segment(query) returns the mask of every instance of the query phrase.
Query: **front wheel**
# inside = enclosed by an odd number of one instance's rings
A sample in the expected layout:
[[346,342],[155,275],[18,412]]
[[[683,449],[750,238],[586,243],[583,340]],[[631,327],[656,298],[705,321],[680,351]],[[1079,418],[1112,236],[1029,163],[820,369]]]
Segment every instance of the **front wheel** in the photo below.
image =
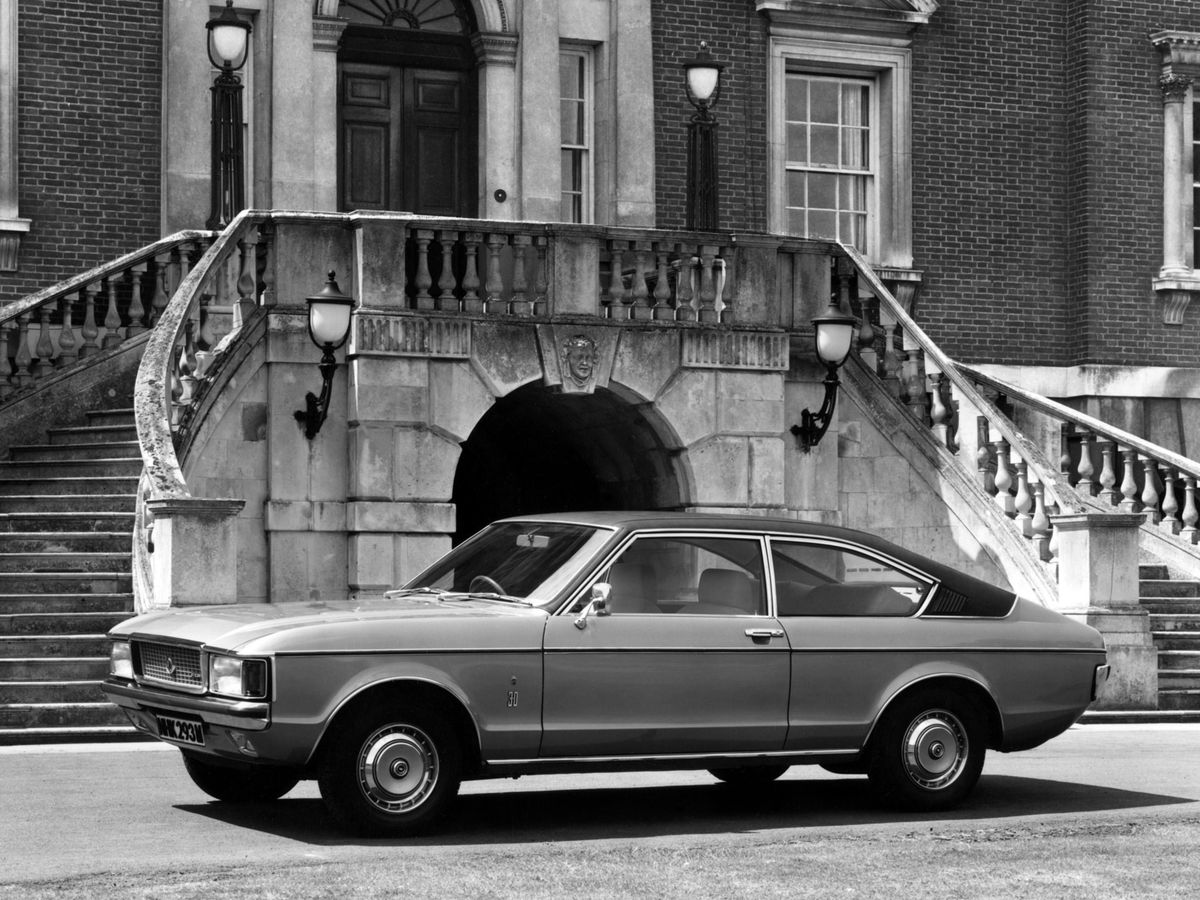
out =
[[256,802],[276,800],[290,791],[300,781],[290,770],[265,766],[241,766],[212,763],[197,755],[184,752],[183,757],[186,771],[197,787],[215,799],[228,802]]
[[913,811],[929,811],[947,809],[960,803],[970,792],[981,774],[986,750],[982,720],[978,710],[957,692],[931,689],[920,691],[900,700],[886,712],[872,741],[868,777],[881,799],[890,805]]
[[785,765],[765,765],[763,766],[746,766],[715,768],[707,771],[721,781],[732,785],[748,787],[758,786],[767,784],[781,777],[789,767]]
[[332,817],[342,827],[359,833],[403,837],[425,831],[442,817],[457,792],[461,777],[461,753],[450,725],[435,711],[415,708],[358,715],[343,727],[323,755],[317,776],[321,795]]

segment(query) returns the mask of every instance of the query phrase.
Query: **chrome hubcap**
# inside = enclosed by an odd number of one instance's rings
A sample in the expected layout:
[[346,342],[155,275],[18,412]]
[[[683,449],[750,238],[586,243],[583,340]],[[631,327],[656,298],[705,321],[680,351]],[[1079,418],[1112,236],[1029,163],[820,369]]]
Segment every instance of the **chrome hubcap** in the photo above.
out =
[[379,810],[391,813],[409,812],[427,800],[437,783],[439,766],[437,750],[431,739],[421,730],[413,726],[397,724],[386,726],[376,731],[364,742],[358,758],[357,774],[360,788],[368,801]]
[[917,785],[932,790],[944,789],[955,781],[964,768],[968,753],[968,743],[965,728],[957,717],[945,710],[931,710],[920,715],[909,725],[903,740],[903,761],[906,774]]

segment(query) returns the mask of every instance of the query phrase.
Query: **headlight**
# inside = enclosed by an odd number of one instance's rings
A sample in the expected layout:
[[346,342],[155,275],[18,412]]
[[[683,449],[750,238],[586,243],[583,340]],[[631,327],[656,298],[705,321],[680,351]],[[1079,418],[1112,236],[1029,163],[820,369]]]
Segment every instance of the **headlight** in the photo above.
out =
[[110,676],[130,680],[134,679],[131,645],[127,640],[113,640],[110,651]]
[[208,683],[210,692],[240,698],[263,699],[267,697],[267,661],[260,659],[247,659],[213,654],[209,656],[209,678]]

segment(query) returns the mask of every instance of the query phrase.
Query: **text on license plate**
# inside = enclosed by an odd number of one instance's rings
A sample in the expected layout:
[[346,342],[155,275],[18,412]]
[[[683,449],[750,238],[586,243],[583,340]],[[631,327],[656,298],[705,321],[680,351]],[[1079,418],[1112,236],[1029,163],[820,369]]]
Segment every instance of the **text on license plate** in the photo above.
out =
[[163,739],[200,746],[205,744],[202,721],[183,719],[160,715],[156,715],[159,735]]

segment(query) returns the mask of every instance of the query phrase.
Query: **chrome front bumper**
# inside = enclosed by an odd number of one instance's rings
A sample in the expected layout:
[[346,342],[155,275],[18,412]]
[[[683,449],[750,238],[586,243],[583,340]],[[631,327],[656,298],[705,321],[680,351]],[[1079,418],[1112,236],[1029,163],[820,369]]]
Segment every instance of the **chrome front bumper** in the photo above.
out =
[[1111,666],[1106,664],[1097,666],[1094,672],[1092,691],[1092,701],[1094,702],[1102,697],[1105,692],[1111,671]]
[[[102,690],[110,701],[130,713],[149,714],[155,712],[176,713],[200,718],[208,725],[237,729],[241,731],[263,731],[270,725],[270,705],[262,701],[233,701],[196,696],[158,689],[108,677],[101,685]],[[141,726],[135,719],[135,725]]]

